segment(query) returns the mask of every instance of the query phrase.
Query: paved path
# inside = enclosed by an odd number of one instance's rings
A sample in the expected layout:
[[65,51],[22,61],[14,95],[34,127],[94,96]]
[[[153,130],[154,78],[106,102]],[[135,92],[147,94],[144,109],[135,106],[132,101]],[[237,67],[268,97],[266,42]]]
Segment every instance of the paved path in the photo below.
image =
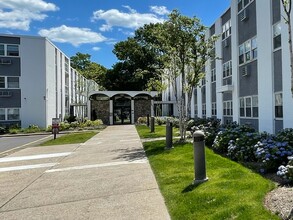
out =
[[143,151],[141,142],[133,124],[124,126],[110,126],[83,144],[78,144],[44,147],[27,148],[11,155],[0,159],[0,219],[119,219],[170,219],[165,205],[152,171]]

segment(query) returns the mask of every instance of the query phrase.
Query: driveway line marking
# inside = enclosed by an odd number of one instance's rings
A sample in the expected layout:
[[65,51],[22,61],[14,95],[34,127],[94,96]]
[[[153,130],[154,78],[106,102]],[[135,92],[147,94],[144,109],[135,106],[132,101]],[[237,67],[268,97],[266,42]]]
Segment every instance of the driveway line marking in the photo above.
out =
[[31,160],[42,159],[49,158],[60,157],[67,156],[73,153],[71,152],[62,152],[64,153],[59,153],[45,154],[33,155],[25,156],[9,157],[0,158],[0,163],[7,162],[20,161]]
[[20,166],[10,167],[0,168],[0,173],[3,172],[16,171],[25,170],[32,169],[43,168],[48,167],[52,167],[58,164],[59,163],[46,163],[44,164],[28,165]]
[[87,165],[71,167],[56,169],[52,169],[45,171],[47,173],[58,172],[74,170],[80,170],[84,169],[99,168],[104,167],[117,166],[121,165],[136,164],[141,164],[149,162],[146,160],[148,159],[140,159],[142,160],[126,161],[115,162],[100,164]]

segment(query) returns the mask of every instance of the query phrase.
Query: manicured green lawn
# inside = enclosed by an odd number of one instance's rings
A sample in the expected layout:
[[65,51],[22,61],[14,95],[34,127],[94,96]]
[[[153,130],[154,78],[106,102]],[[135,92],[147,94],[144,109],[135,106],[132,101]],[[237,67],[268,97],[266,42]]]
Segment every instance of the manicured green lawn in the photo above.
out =
[[41,146],[45,146],[56,145],[68,144],[83,143],[98,133],[96,132],[84,132],[80,133],[76,133],[68,134],[61,136],[59,136],[59,138],[57,133],[57,137],[54,141],[53,137],[52,139],[41,144]]
[[144,143],[145,150],[158,182],[161,191],[165,199],[170,214],[172,219],[213,219],[217,220],[224,219],[237,219],[250,220],[254,219],[258,220],[263,219],[280,219],[272,214],[264,208],[263,203],[265,194],[274,188],[274,184],[270,181],[237,163],[213,153],[210,149],[206,148],[206,161],[208,181],[197,186],[190,185],[194,178],[194,170],[193,149],[192,144],[174,144],[174,149],[168,151],[164,150],[165,145],[165,141],[158,141]]
[[[142,138],[152,138],[165,137],[166,135],[166,126],[164,125],[155,125],[155,132],[153,133],[150,132],[150,128],[145,125],[137,125],[136,128],[141,139]],[[173,128],[173,136],[179,136],[178,132],[178,128]]]

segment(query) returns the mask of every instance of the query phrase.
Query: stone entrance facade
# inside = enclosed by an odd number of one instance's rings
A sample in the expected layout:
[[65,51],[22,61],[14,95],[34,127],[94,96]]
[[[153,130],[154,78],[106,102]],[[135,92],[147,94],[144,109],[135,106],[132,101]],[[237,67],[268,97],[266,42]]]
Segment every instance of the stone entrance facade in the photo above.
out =
[[104,124],[110,125],[117,124],[136,124],[138,117],[154,116],[154,97],[159,94],[154,91],[150,92],[140,91],[99,91],[95,92],[92,92],[89,97],[89,114],[91,120],[100,119],[102,120]]

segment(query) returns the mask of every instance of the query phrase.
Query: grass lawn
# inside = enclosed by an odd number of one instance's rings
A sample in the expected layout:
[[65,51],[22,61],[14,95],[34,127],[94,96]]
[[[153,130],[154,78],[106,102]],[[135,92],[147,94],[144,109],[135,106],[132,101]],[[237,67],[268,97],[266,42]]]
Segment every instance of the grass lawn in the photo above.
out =
[[[153,133],[150,132],[150,128],[145,125],[136,125],[136,128],[141,139],[142,138],[152,138],[165,137],[166,135],[166,126],[160,125],[155,125],[155,132]],[[178,128],[174,128],[173,126],[173,136],[179,136],[178,132]]]
[[92,131],[90,132],[74,133],[63,135],[58,137],[58,135],[57,133],[57,137],[54,141],[53,137],[52,139],[41,144],[40,146],[60,145],[64,144],[68,144],[83,143],[98,133],[93,131]]
[[164,197],[170,214],[172,219],[213,219],[217,220],[222,219],[245,219],[243,220],[262,219],[280,219],[272,214],[264,208],[263,203],[265,194],[274,188],[274,183],[268,180],[237,163],[213,153],[210,149],[206,148],[207,174],[209,180],[195,187],[191,184],[194,178],[194,172],[193,149],[192,144],[174,144],[175,148],[169,151],[164,150],[165,145],[165,141],[158,141],[144,143],[145,150],[159,185],[161,191]]

